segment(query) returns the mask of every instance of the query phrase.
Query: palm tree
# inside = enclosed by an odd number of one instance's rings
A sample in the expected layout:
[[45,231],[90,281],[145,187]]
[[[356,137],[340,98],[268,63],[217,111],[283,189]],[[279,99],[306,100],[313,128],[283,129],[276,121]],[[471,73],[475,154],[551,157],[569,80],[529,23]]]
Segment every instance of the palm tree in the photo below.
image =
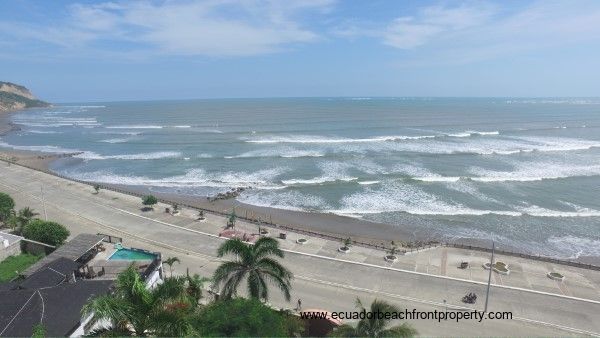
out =
[[372,302],[368,311],[364,307],[361,301],[357,297],[356,305],[360,312],[369,312],[373,314],[372,318],[361,319],[355,327],[347,324],[339,325],[330,335],[334,337],[412,337],[418,334],[416,330],[406,323],[396,326],[390,328],[386,328],[391,320],[392,319],[380,318],[376,314],[380,313],[384,314],[386,313],[399,312],[398,308],[384,301],[377,300],[377,299]]
[[16,233],[20,235],[25,225],[27,225],[34,217],[38,215],[34,210],[28,207],[26,207],[21,209],[16,212],[12,211],[10,216],[7,222],[14,231]]
[[343,245],[343,248],[349,249],[352,244],[352,241],[350,237],[347,238],[342,241]]
[[37,213],[32,209],[28,207],[27,207],[20,209],[18,212],[18,217],[22,222],[23,224],[27,224],[32,218],[40,214]]
[[150,335],[167,336],[176,336],[193,335],[194,332],[192,326],[188,320],[194,311],[197,303],[188,295],[184,278],[168,278],[153,289],[147,289],[144,281],[132,266],[117,276],[115,291],[111,294],[99,296],[89,301],[81,311],[85,315],[93,314],[92,320],[96,321],[103,319],[110,320],[112,327],[97,334],[105,334],[110,333],[122,335],[130,335],[134,333],[138,336]]
[[170,276],[172,277],[173,269],[173,264],[176,263],[180,264],[180,260],[176,257],[171,257],[166,260],[163,261],[163,263],[168,265],[169,267],[170,272]]
[[93,189],[94,187],[95,193],[96,194],[98,194],[100,190],[100,188],[101,188],[99,184],[94,184]]
[[262,237],[256,241],[254,245],[247,244],[238,239],[232,239],[225,242],[217,249],[218,257],[222,257],[228,254],[236,256],[235,260],[227,261],[218,267],[213,276],[213,287],[219,287],[222,285],[221,295],[226,298],[230,298],[237,294],[237,290],[241,282],[245,279],[247,280],[247,289],[250,297],[264,300],[268,300],[268,291],[267,282],[274,283],[283,293],[288,302],[290,299],[291,281],[293,274],[276,260],[272,256],[283,258],[285,253],[279,248],[278,240],[268,237]]
[[232,210],[232,213],[229,215],[227,225],[228,229],[230,227],[234,229],[235,229],[235,224],[237,217],[235,210],[235,206]]
[[189,273],[185,276],[186,286],[186,291],[191,298],[191,299],[196,301],[196,304],[202,297],[202,291],[205,283],[211,279],[200,277],[197,273],[190,277]]

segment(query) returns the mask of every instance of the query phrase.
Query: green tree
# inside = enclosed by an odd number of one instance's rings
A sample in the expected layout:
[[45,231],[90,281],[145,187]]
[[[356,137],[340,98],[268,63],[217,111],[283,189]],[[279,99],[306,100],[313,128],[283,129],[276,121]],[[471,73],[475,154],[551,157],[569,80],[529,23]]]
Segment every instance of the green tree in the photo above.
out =
[[3,222],[7,222],[13,213],[15,204],[14,201],[11,196],[5,193],[0,192],[0,221]]
[[149,335],[166,336],[177,336],[196,335],[191,322],[198,301],[190,297],[187,290],[185,278],[168,278],[162,283],[152,289],[147,289],[145,283],[132,265],[131,265],[128,269],[118,275],[114,292],[111,294],[99,296],[89,301],[82,309],[83,315],[93,314],[93,320],[107,319],[112,323],[111,329],[96,333],[100,335],[128,335],[145,336]]
[[256,299],[234,298],[215,302],[203,308],[194,322],[194,326],[199,335],[205,337],[280,337],[291,336],[302,332],[289,332],[293,329],[297,329],[296,322],[286,314],[272,309]]
[[56,246],[61,246],[70,234],[70,232],[62,225],[56,222],[46,221],[38,219],[34,219],[24,226],[22,235],[26,238],[51,245]]
[[213,276],[213,287],[218,288],[222,286],[221,291],[221,295],[226,298],[230,298],[237,294],[237,289],[244,279],[246,279],[248,293],[250,297],[264,300],[268,300],[268,282],[275,284],[283,293],[288,302],[290,299],[291,281],[293,274],[272,257],[284,258],[284,253],[279,247],[278,241],[269,237],[262,237],[253,245],[247,244],[238,239],[232,239],[225,242],[218,248],[217,254],[219,258],[229,254],[236,256],[233,260],[227,261],[220,265],[215,272]]
[[98,194],[101,188],[99,184],[94,184],[93,189],[94,187],[95,193],[96,194]]
[[24,228],[34,217],[38,215],[34,210],[28,207],[26,207],[19,210],[16,214],[12,215],[8,222],[17,234],[22,234]]
[[46,337],[46,331],[45,327],[41,324],[38,324],[33,327],[32,338],[41,338]]
[[176,263],[180,264],[180,260],[176,257],[171,257],[163,261],[163,264],[165,264],[169,266],[170,274],[171,278],[172,277],[173,271],[173,264]]
[[344,324],[336,328],[330,335],[334,337],[412,337],[418,334],[416,330],[406,323],[388,328],[391,319],[377,316],[378,313],[386,313],[399,312],[398,308],[384,301],[376,300],[372,302],[368,311],[364,307],[359,298],[356,299],[356,305],[360,312],[369,312],[373,314],[372,318],[366,318],[359,320],[356,326]]
[[156,197],[152,195],[148,195],[143,197],[142,198],[142,203],[143,205],[151,208],[158,203],[158,201]]

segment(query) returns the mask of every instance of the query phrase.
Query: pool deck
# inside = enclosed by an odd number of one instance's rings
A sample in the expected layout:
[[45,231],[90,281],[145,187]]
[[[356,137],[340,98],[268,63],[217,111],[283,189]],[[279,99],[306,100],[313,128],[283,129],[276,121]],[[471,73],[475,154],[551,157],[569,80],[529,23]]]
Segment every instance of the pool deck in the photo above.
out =
[[117,250],[112,247],[112,244],[108,243],[104,243],[106,250],[98,253],[88,264],[97,273],[101,271],[104,267],[104,274],[100,276],[94,277],[97,279],[116,279],[116,276],[121,272],[127,269],[130,265],[134,265],[139,270],[144,270],[152,261],[151,259],[145,260],[108,260]]

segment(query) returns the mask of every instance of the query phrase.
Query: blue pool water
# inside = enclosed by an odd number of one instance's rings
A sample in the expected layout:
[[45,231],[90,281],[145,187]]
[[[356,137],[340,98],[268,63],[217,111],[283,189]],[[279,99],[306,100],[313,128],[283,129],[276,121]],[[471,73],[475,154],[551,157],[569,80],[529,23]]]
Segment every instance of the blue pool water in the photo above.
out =
[[128,249],[121,249],[117,251],[113,254],[113,255],[109,257],[109,260],[153,260],[155,257],[155,255],[146,252]]

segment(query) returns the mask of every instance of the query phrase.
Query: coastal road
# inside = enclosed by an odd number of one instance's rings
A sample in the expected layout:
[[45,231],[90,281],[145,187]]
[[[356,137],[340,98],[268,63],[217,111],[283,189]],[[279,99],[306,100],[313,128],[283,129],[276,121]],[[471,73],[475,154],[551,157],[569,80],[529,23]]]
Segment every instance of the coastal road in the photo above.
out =
[[[176,256],[182,260],[181,266],[176,267],[176,272],[183,272],[187,268],[208,277],[220,262],[215,256],[216,249],[223,240],[200,231],[173,224],[160,219],[158,213],[141,213],[138,198],[106,191],[94,196],[89,186],[69,181],[14,165],[8,166],[0,162],[0,190],[12,195],[19,207],[28,206],[35,208],[41,215],[65,224],[75,234],[85,232],[102,232],[123,237],[127,245],[161,251],[165,257]],[[459,299],[467,292],[474,292],[481,296],[474,308],[482,310],[485,285],[461,280],[408,272],[296,252],[287,252],[284,263],[295,273],[293,303],[285,303],[274,289],[271,302],[275,305],[289,308],[294,307],[296,299],[301,298],[304,308],[318,308],[333,311],[349,311],[354,309],[354,300],[359,296],[365,304],[376,298],[384,299],[401,307],[423,311],[443,310],[447,307],[463,306]],[[471,321],[438,323],[431,320],[409,321],[424,335],[596,335],[600,335],[600,305],[598,301],[564,297],[519,289],[493,286],[491,292],[490,311],[512,311],[513,320],[486,320],[482,322]],[[209,220],[224,224],[224,219],[212,215]]]

